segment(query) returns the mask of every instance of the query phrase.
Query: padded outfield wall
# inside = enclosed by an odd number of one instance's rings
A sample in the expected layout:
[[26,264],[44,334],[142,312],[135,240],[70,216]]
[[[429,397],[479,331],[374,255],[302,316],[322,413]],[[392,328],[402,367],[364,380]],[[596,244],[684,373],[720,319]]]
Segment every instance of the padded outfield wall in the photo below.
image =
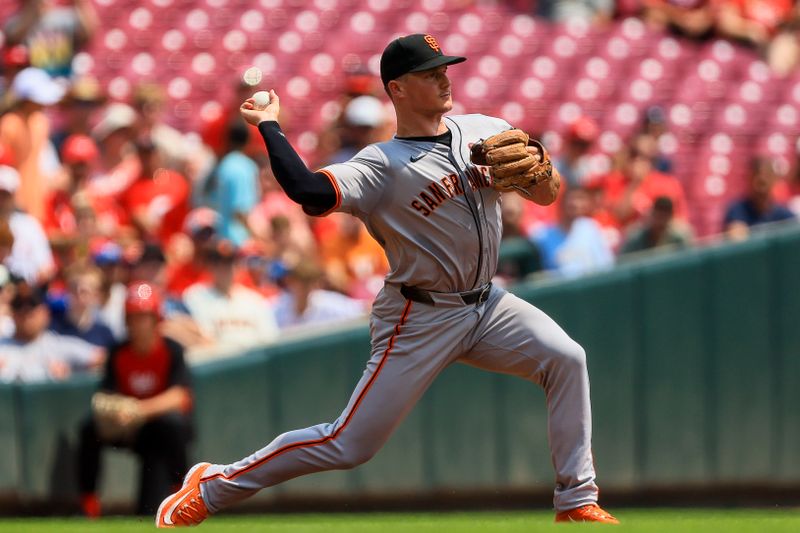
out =
[[[551,314],[588,352],[594,412],[594,449],[600,484],[605,490],[653,488],[800,485],[800,230],[791,228],[742,243],[705,248],[618,266],[613,271],[577,280],[531,284],[517,287],[515,292]],[[534,385],[519,379],[486,373],[456,364],[444,372],[385,447],[371,462],[352,471],[327,473],[294,480],[257,496],[262,499],[368,495],[387,496],[438,494],[448,490],[551,490],[553,477],[546,437],[546,414],[543,393]],[[361,325],[323,336],[295,340],[244,355],[195,367],[197,435],[192,454],[198,459],[225,462],[247,455],[283,431],[336,418],[360,375],[369,352],[368,327]],[[86,414],[95,379],[80,379],[67,383],[0,387],[0,494],[28,501],[75,499],[75,456],[77,425]],[[134,499],[137,473],[132,459],[122,452],[107,453],[104,500],[122,502]]]

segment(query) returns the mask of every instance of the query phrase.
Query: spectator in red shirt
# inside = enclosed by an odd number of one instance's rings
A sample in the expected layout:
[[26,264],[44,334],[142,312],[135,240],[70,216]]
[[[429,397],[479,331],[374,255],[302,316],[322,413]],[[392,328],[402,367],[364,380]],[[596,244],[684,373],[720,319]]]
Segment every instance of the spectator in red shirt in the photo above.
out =
[[655,171],[650,157],[632,148],[623,148],[621,168],[607,175],[604,182],[606,204],[619,227],[626,227],[649,213],[656,198],[663,196],[668,198],[673,202],[675,218],[684,222],[688,220],[688,209],[682,185],[675,177]]
[[101,471],[101,455],[103,448],[108,446],[128,448],[140,458],[140,485],[137,514],[153,514],[160,501],[181,483],[181,473],[187,469],[187,447],[192,434],[190,414],[192,403],[190,375],[184,360],[182,347],[160,335],[158,330],[161,302],[157,289],[145,282],[136,282],[129,285],[125,306],[129,338],[110,353],[100,387],[101,392],[132,397],[140,416],[133,418],[118,417],[119,431],[101,433],[93,416],[81,426],[79,451],[79,486],[83,511],[88,517],[100,516],[100,503],[97,494],[97,484]]
[[554,159],[553,163],[569,186],[584,186],[590,178],[590,150],[600,133],[597,123],[589,117],[583,115],[571,124],[565,137],[563,153]]
[[72,135],[66,139],[62,147],[61,155],[66,175],[66,188],[54,190],[50,192],[45,203],[46,207],[43,225],[52,245],[57,245],[74,237],[78,229],[77,221],[72,201],[73,195],[84,188],[90,176],[92,167],[98,161],[99,153],[96,143],[87,135]]
[[792,0],[717,0],[716,24],[717,30],[723,36],[743,41],[756,47],[762,52],[773,71],[782,77],[794,70],[800,60],[800,46],[797,35],[797,9]]
[[123,195],[120,203],[129,215],[133,225],[144,239],[155,239],[166,245],[174,234],[181,231],[184,219],[189,211],[190,185],[184,176],[161,165],[161,154],[149,139],[142,139],[136,145],[141,167],[139,176]]
[[191,240],[185,255],[167,266],[166,279],[166,288],[168,293],[175,298],[180,298],[185,290],[196,283],[211,281],[211,275],[202,260],[200,252],[211,242],[216,235],[216,227],[220,216],[214,210],[207,207],[201,207],[190,211],[185,219],[183,231]]

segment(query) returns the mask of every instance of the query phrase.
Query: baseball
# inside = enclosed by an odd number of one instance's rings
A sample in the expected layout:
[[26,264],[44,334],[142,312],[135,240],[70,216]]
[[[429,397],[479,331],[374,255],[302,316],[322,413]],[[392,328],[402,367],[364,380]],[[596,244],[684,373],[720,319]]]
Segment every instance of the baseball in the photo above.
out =
[[262,71],[258,67],[252,66],[245,71],[242,78],[244,82],[249,86],[255,86],[259,84],[262,78]]
[[257,109],[263,110],[270,102],[270,96],[269,92],[265,91],[259,91],[252,95],[254,102],[254,104]]

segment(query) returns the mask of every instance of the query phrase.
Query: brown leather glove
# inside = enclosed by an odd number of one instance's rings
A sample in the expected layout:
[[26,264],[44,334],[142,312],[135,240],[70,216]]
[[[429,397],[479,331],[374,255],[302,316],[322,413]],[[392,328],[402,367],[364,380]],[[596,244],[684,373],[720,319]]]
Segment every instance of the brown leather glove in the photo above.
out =
[[[552,175],[552,163],[548,154],[541,142],[531,139],[524,131],[517,129],[511,129],[492,136],[475,144],[471,148],[471,161],[477,165],[490,166],[490,171],[495,189],[501,191],[519,190],[524,191],[533,185],[551,179]],[[529,145],[538,148],[539,156],[530,153],[527,148]]]

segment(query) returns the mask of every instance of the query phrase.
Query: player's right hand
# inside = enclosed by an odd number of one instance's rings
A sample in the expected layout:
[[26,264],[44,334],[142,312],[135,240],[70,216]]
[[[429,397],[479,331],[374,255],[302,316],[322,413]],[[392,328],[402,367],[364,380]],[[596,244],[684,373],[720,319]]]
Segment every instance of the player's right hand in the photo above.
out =
[[243,118],[250,124],[256,126],[260,123],[266,121],[277,121],[280,110],[280,103],[279,98],[274,90],[270,90],[270,102],[263,110],[255,108],[255,104],[253,98],[248,98],[240,107],[240,112]]

